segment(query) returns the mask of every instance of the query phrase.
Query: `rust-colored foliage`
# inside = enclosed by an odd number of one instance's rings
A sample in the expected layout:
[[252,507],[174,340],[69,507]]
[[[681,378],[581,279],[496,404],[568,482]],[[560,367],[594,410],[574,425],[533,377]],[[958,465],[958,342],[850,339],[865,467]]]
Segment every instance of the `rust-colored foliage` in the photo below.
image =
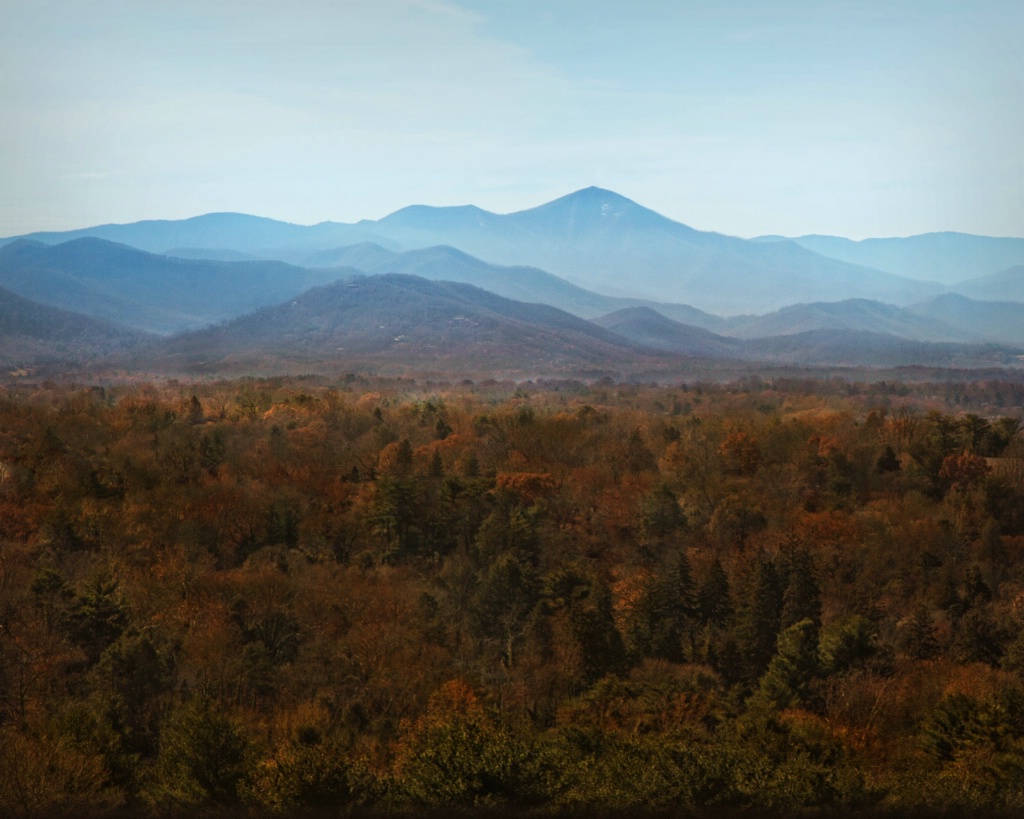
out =
[[218,742],[187,714],[215,714],[231,735],[230,796],[256,811],[472,806],[703,809],[708,805],[834,812],[883,797],[894,809],[920,805],[930,789],[971,810],[1015,804],[1024,737],[1024,486],[1017,473],[1024,390],[1011,382],[916,386],[779,379],[726,385],[419,383],[352,376],[335,381],[309,378],[131,385],[85,390],[53,384],[13,386],[0,400],[0,735],[0,813],[125,810],[156,813],[212,804],[218,783],[199,784]]

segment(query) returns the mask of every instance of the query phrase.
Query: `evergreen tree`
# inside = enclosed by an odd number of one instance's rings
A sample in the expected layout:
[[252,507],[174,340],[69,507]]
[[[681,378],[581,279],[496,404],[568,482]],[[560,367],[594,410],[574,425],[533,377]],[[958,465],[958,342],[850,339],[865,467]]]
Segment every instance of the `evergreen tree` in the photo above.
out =
[[117,581],[103,572],[91,577],[77,595],[74,607],[70,615],[70,635],[73,641],[85,651],[91,663],[95,663],[106,649],[118,639],[128,625],[128,615],[120,599]]
[[662,571],[650,577],[643,592],[628,621],[626,639],[630,652],[635,660],[645,657],[657,657],[674,662],[682,662],[686,657],[688,644],[692,642],[694,619],[697,612],[696,595],[689,562],[685,549],[678,549],[667,559]]
[[200,697],[180,707],[171,717],[162,734],[158,763],[161,800],[173,805],[196,805],[207,803],[218,805],[238,804],[241,797],[240,788],[248,770],[249,745],[236,724],[215,703]]
[[884,452],[879,457],[876,462],[875,472],[879,474],[900,471],[901,466],[900,460],[891,445],[886,445]]
[[976,565],[972,565],[968,570],[964,583],[963,600],[967,608],[974,608],[990,602],[992,598],[992,593],[981,572],[980,568]]
[[922,603],[917,606],[907,623],[903,644],[906,654],[913,659],[920,660],[929,660],[935,658],[939,653],[940,649],[930,610]]
[[952,647],[955,658],[962,663],[980,662],[996,667],[1005,653],[1002,634],[991,618],[977,610],[970,610],[957,625]]
[[783,595],[775,566],[772,560],[761,550],[751,558],[744,584],[738,591],[735,607],[736,613],[735,635],[737,644],[746,665],[746,678],[749,683],[755,682],[766,669],[776,651],[776,641],[780,626]]
[[701,585],[698,594],[699,615],[702,623],[706,625],[710,624],[719,627],[724,627],[732,614],[729,578],[719,558],[716,556],[704,581]]
[[667,485],[661,483],[645,500],[642,512],[642,532],[647,539],[658,541],[671,535],[675,532],[686,527],[688,520],[680,507],[677,497]]
[[815,640],[821,623],[821,603],[820,588],[815,576],[813,561],[807,549],[800,549],[791,553],[786,561],[787,579],[780,621],[781,628],[785,629],[805,619],[811,622],[815,630]]
[[806,698],[809,683],[819,671],[818,652],[818,626],[809,619],[804,619],[783,630],[779,635],[776,654],[759,682],[758,689],[753,698],[752,703],[762,704],[778,710],[797,705]]
[[585,680],[590,683],[609,673],[620,673],[625,665],[626,653],[622,638],[614,622],[610,589],[604,579],[598,578],[591,581],[586,600],[573,607],[571,617],[574,636],[580,647],[582,658],[582,669]]
[[444,469],[440,451],[435,449],[428,467],[428,476],[432,478],[439,478],[444,476]]

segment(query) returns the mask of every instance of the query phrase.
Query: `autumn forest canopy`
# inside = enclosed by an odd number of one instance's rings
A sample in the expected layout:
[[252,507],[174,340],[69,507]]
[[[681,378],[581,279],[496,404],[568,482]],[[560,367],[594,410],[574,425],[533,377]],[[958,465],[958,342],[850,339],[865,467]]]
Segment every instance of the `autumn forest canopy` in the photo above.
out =
[[80,386],[47,382],[11,384],[0,395],[0,815],[192,814],[207,809],[264,813],[412,811],[462,807],[528,813],[791,811],[1015,810],[1024,805],[1024,385],[1011,381],[916,383],[750,378],[732,383],[621,384],[611,380],[435,383],[348,376]]

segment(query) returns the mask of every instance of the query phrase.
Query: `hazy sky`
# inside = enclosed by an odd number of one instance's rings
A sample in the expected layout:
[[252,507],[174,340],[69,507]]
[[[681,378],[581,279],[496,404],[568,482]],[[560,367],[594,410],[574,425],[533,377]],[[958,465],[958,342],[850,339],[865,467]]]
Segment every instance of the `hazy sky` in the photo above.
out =
[[526,208],[589,185],[607,187],[693,227],[738,235],[832,233],[856,238],[947,230],[1024,237],[1024,2],[1020,0],[632,0],[115,0],[0,0],[0,235],[231,210],[305,223],[377,218],[408,204],[473,204],[502,213]]

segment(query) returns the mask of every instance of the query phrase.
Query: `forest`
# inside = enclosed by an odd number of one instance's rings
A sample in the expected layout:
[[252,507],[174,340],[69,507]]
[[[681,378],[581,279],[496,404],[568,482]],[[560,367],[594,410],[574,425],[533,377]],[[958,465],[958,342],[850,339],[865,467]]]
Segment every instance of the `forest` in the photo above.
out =
[[713,816],[731,812],[1016,811],[1024,802],[1024,384],[1002,381],[903,384],[779,378],[667,385],[569,381],[436,383],[350,376],[83,385],[15,383],[0,390],[0,816],[310,815],[395,814],[458,808],[526,815],[590,815],[604,811]]

